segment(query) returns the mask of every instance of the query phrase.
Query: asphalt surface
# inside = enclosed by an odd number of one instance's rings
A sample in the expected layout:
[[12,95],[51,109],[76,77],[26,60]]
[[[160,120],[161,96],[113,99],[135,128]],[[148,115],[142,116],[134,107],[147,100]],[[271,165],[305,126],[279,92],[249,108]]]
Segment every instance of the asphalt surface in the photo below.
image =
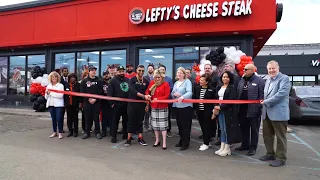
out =
[[[222,158],[213,154],[217,146],[201,153],[198,149],[202,142],[197,138],[201,134],[197,122],[193,122],[191,147],[186,151],[181,152],[173,146],[178,142],[178,137],[168,138],[167,150],[152,147],[154,140],[150,132],[145,134],[145,139],[149,146],[143,147],[134,140],[131,147],[124,147],[124,140],[120,140],[117,144],[112,144],[109,137],[99,140],[93,137],[86,140],[72,137],[59,140],[58,138],[48,139],[52,132],[50,119],[46,117],[41,117],[4,114],[0,114],[0,180],[29,180],[48,179],[52,180],[77,179],[100,179],[125,180],[129,179],[150,180],[162,180],[166,179],[183,180],[236,180],[306,180],[320,180],[320,125],[312,125],[291,126],[295,133],[288,134],[288,159],[286,167],[273,168],[257,159],[266,152],[261,137],[257,154],[251,157],[246,156],[244,152],[233,152],[232,156]],[[173,133],[177,133],[177,128],[173,127]]]

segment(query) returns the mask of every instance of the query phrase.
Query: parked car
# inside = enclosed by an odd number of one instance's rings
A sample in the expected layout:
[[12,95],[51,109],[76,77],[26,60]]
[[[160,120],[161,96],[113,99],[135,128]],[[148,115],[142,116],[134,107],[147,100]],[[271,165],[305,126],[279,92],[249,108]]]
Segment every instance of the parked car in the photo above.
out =
[[320,120],[320,86],[293,86],[290,93],[289,103],[290,111],[290,118],[293,120]]

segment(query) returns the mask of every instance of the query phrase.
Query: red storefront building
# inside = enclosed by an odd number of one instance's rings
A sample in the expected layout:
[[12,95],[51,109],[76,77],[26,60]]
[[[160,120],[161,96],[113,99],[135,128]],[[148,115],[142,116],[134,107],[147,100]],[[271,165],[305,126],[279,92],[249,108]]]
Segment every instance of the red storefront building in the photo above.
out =
[[[255,57],[260,50],[277,28],[277,22],[280,22],[282,13],[282,4],[276,4],[276,0],[155,0],[151,1],[141,0],[47,0],[27,3],[0,8],[0,69],[1,73],[0,86],[0,100],[6,104],[24,104],[27,100],[31,78],[30,71],[35,66],[46,67],[48,72],[63,67],[67,67],[69,71],[77,73],[80,78],[85,66],[92,65],[97,66],[100,75],[110,64],[123,65],[130,63],[134,65],[143,64],[147,66],[150,62],[156,65],[160,63],[167,66],[167,74],[172,77],[177,67],[181,66],[190,68],[194,62],[199,62],[207,52],[218,46],[234,46],[251,56]],[[21,76],[16,76],[18,71]]]

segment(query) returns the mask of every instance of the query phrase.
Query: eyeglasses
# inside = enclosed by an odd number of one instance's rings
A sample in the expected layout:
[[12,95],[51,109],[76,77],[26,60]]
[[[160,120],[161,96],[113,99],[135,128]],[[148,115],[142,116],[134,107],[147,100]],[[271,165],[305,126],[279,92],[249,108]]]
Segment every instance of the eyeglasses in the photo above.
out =
[[138,70],[138,72],[144,72],[146,70]]
[[244,71],[247,71],[252,69],[246,69],[245,67]]

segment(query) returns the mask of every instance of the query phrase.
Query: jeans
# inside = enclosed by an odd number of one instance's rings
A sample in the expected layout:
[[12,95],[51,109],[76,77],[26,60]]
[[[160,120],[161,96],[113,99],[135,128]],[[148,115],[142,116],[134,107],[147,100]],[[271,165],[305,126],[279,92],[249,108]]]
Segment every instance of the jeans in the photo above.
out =
[[218,116],[219,120],[219,124],[221,133],[220,138],[221,142],[226,143],[224,144],[228,144],[227,140],[227,136],[226,127],[225,117],[223,113],[223,112],[220,111],[219,116],[218,114],[219,118]]
[[63,129],[63,123],[65,107],[49,107],[48,109],[50,113],[52,120],[52,122],[53,132],[55,132],[56,134],[57,130],[57,125],[58,127],[59,133],[62,133]]

